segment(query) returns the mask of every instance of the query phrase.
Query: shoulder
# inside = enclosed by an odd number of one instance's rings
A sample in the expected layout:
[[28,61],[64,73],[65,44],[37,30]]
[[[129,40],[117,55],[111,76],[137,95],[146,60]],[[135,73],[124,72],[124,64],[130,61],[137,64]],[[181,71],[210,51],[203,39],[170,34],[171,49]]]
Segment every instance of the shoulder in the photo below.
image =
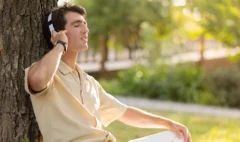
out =
[[94,84],[98,86],[99,84],[99,83],[95,78],[90,75],[87,74],[86,76],[89,81]]

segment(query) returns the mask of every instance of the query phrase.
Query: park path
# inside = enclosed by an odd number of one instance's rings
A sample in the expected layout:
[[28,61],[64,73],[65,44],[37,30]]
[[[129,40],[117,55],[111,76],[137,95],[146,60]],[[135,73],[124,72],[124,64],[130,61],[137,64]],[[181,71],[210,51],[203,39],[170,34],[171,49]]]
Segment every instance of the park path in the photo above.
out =
[[157,100],[151,100],[147,99],[139,98],[128,97],[116,96],[117,99],[127,105],[145,109],[162,110],[172,111],[179,112],[183,112],[199,114],[199,115],[204,114],[208,115],[224,117],[235,118],[240,118],[240,109],[232,109],[220,107],[210,106],[199,105],[193,104],[178,103],[174,102]]

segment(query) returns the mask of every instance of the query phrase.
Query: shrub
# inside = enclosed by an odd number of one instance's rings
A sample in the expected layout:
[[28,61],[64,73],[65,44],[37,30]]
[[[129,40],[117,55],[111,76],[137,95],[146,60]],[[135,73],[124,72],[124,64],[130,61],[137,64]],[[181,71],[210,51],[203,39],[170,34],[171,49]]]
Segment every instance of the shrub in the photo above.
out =
[[103,80],[100,82],[106,90],[110,93],[120,95],[140,97],[146,98],[166,100],[177,101],[181,102],[194,103],[225,106],[232,107],[236,107],[240,108],[240,67],[236,67],[228,69],[222,69],[214,71],[209,71],[207,72],[196,66],[189,64],[170,65],[166,64],[156,64],[152,65],[137,65],[132,68],[119,72],[118,78],[110,81]]
[[[214,99],[210,93],[206,91],[203,81],[203,71],[199,68],[194,67],[196,66],[190,65],[179,65],[173,66],[166,64],[156,64],[154,65],[137,65],[133,68],[122,71],[118,75],[118,83],[112,80],[111,84],[117,84],[118,88],[121,88],[121,91],[117,91],[118,94],[130,96],[134,96],[141,97],[156,99],[178,101],[195,103],[199,102],[205,104],[210,104]],[[104,88],[116,88],[114,87],[108,87],[108,85],[104,84]],[[105,89],[111,93],[116,93],[110,89]]]
[[220,69],[212,72],[207,75],[206,76],[206,84],[208,84],[208,90],[214,94],[215,99],[219,101],[218,102],[220,105],[232,107],[236,107],[240,108],[240,69],[238,66],[234,66],[236,67],[225,69]]

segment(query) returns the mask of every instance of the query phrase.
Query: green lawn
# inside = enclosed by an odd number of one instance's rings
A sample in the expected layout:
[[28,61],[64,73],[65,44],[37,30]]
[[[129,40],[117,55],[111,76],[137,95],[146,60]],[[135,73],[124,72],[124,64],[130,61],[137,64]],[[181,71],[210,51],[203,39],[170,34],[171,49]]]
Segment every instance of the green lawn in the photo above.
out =
[[[240,142],[240,119],[232,119],[224,117],[218,117],[206,115],[185,113],[168,112],[162,111],[148,111],[165,117],[170,118],[187,126],[192,136],[193,142]],[[143,129],[131,127],[125,125],[119,122],[113,122],[109,127],[105,128],[114,134],[117,138],[117,142],[128,142],[128,140],[148,135],[156,133],[163,130],[151,129]]]

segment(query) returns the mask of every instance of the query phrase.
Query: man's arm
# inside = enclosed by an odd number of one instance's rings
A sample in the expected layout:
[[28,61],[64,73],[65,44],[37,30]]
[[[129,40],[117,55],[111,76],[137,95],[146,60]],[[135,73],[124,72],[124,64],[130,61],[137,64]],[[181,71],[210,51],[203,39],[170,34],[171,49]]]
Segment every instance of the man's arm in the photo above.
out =
[[190,134],[185,126],[172,120],[159,116],[152,114],[136,108],[132,107],[128,107],[127,111],[124,114],[119,120],[125,124],[136,127],[141,128],[166,128],[174,132],[180,139],[181,137],[181,133],[183,134],[185,141],[186,142],[191,142],[191,138]]
[[[53,77],[56,72],[60,62],[62,54],[63,54],[64,48],[62,45],[58,44],[48,53],[39,61],[31,67],[30,68],[28,74],[28,78],[29,86],[33,92],[38,92],[46,88],[50,81]],[[68,42],[67,37],[65,33],[67,31],[62,31],[57,34],[54,32],[53,32],[51,40],[52,42],[53,43],[58,40],[62,40],[66,42],[66,43]]]

